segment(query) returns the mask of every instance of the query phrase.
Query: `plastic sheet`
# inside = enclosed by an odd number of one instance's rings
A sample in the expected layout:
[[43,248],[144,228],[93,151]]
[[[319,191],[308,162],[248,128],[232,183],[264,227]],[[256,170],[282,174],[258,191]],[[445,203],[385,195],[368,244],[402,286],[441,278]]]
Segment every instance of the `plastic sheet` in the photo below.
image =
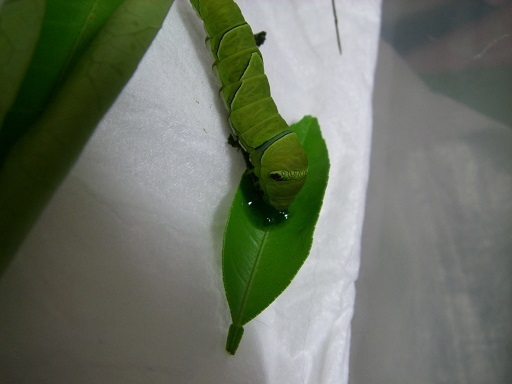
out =
[[512,268],[512,203],[512,129],[442,95],[431,92],[425,85],[385,42],[380,47],[375,88],[371,170],[362,246],[361,275],[356,285],[357,295],[351,354],[350,383],[510,383],[512,378],[510,343],[512,339],[512,285],[510,275]]
[[365,199],[371,128],[371,98],[379,25],[379,1],[352,2],[339,0],[337,7],[344,52],[339,56],[330,1],[238,2],[255,32],[265,30],[268,36],[262,50],[275,101],[286,121],[295,122],[308,113],[318,118],[328,145],[332,164],[329,186],[309,259],[287,291],[245,329],[244,338],[235,358],[223,351],[230,319],[221,279],[222,236],[231,200],[245,167],[241,155],[226,143],[229,132],[226,112],[217,93],[218,86],[211,70],[212,58],[205,47],[203,27],[186,0],[176,1],[164,26],[137,71],[99,127],[71,173],[59,189],[0,282],[0,382],[83,383],[342,383],[347,381],[349,329],[354,301],[354,282],[358,271],[361,226]]

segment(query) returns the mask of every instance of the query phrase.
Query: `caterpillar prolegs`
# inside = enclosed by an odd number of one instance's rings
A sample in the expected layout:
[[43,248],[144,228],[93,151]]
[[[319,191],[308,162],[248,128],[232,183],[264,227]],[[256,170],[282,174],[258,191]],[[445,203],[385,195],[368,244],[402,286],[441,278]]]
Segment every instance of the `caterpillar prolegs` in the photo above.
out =
[[262,55],[256,44],[252,30],[243,17],[239,8],[232,0],[190,0],[203,22],[208,36],[206,40],[215,60],[213,68],[222,85],[219,92],[229,112],[229,121],[239,143],[248,156],[258,183],[266,201],[277,210],[287,209],[301,189],[305,182],[308,170],[308,163],[306,155],[298,138],[279,114],[271,95],[268,80],[264,72]]

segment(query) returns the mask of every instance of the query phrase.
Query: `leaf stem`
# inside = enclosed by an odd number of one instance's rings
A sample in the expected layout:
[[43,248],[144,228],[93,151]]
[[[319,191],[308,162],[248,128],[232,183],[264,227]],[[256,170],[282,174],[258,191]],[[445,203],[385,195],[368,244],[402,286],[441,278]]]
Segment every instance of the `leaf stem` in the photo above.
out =
[[229,330],[226,345],[226,350],[229,354],[233,355],[235,354],[238,347],[242,338],[244,332],[244,328],[240,326],[237,326],[233,324],[231,324]]

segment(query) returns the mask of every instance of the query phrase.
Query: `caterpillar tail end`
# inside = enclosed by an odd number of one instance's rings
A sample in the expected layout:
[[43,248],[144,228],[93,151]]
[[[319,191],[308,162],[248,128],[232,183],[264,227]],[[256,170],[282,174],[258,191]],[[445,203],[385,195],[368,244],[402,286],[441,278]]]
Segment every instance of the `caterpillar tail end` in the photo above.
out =
[[226,345],[226,351],[231,355],[235,355],[236,351],[237,350],[241,340],[244,332],[244,328],[240,326],[237,326],[233,324],[231,324],[229,328],[229,330]]

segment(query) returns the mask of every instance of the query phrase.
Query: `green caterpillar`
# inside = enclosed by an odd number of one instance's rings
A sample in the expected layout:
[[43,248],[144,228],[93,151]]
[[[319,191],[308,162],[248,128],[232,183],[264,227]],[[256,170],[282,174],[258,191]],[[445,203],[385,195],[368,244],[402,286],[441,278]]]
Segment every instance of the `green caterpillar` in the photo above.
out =
[[308,161],[301,144],[296,135],[280,115],[270,93],[269,83],[264,71],[262,55],[257,46],[251,29],[244,19],[239,7],[231,0],[190,0],[192,5],[203,22],[208,36],[205,40],[215,59],[213,69],[222,84],[220,94],[229,112],[229,122],[240,145],[247,154],[259,187],[262,191],[266,201],[277,210],[285,210],[293,201],[305,183],[308,170]]

